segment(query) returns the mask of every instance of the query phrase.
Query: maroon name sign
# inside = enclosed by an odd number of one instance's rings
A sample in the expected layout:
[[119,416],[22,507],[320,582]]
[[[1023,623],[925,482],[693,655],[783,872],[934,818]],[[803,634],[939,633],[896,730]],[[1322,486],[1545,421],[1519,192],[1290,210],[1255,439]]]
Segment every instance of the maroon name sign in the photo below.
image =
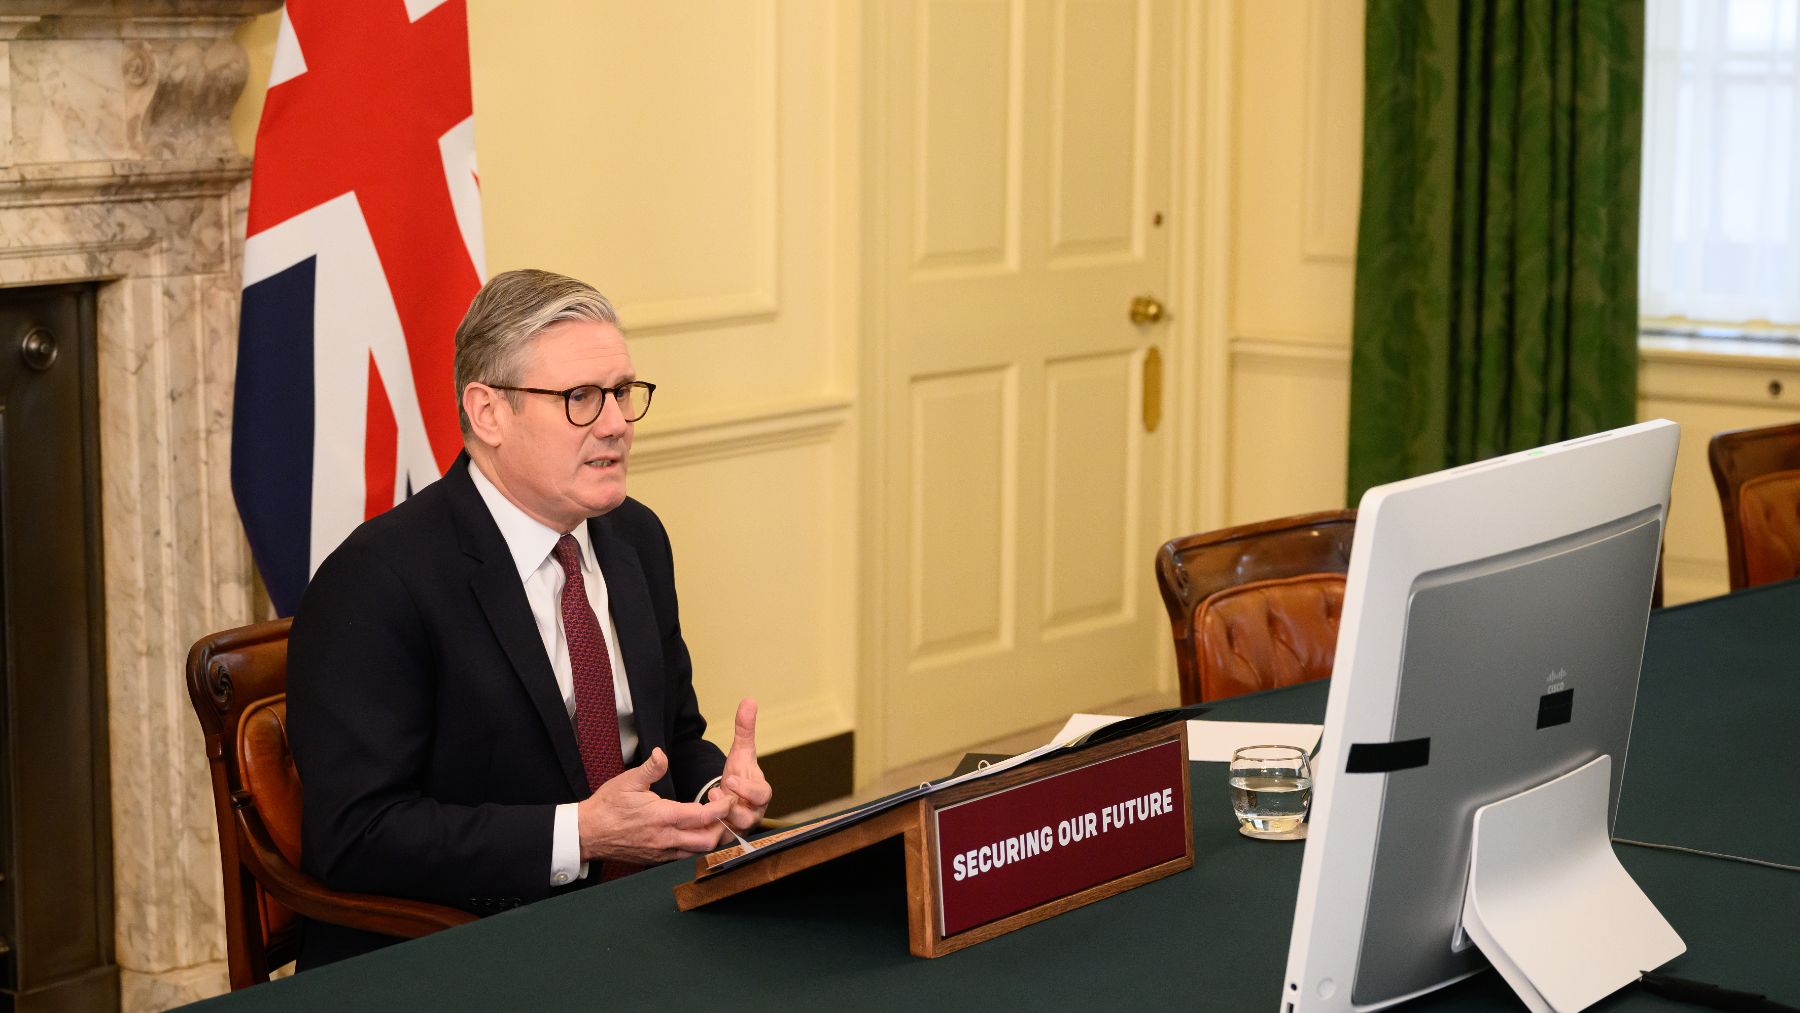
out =
[[1183,741],[1175,738],[944,807],[935,811],[939,936],[948,937],[1154,868],[1189,859],[1188,764]]
[[1193,866],[1185,721],[1174,719],[1158,726],[1068,751],[864,811],[832,817],[762,838],[763,851],[747,860],[738,846],[697,858],[695,880],[675,887],[676,905],[686,912],[899,836],[903,838],[908,944],[915,956],[938,957]]

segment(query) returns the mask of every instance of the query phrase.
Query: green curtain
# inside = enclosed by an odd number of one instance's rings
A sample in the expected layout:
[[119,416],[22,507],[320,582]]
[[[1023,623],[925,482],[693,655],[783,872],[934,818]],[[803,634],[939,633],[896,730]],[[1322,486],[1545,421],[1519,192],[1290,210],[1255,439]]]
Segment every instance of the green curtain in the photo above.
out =
[[1348,482],[1351,505],[1371,486],[1635,421],[1638,213],[1644,31],[1641,0],[1367,0],[1364,168],[1356,276]]

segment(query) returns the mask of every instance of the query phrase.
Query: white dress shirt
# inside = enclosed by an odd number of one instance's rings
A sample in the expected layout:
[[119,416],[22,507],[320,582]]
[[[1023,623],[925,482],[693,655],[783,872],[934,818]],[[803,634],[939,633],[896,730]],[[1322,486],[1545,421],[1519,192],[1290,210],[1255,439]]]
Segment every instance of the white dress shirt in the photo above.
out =
[[[534,519],[506,498],[472,460],[469,475],[501,532],[514,561],[568,714],[572,721],[576,707],[572,668],[561,616],[561,598],[566,576],[550,552],[562,534]],[[610,613],[607,586],[592,547],[587,524],[582,523],[571,532],[580,549],[581,571],[588,601],[605,635],[618,717],[622,764],[635,755],[638,744],[633,705],[613,618]],[[555,808],[550,875],[551,885],[562,886],[588,875],[588,863],[581,861],[577,803],[564,803]]]

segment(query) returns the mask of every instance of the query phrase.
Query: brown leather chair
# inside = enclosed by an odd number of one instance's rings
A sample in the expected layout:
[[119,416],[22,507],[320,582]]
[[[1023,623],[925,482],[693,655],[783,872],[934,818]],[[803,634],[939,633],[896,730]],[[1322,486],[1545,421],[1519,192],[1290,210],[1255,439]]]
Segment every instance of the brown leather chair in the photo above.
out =
[[1332,668],[1356,514],[1354,510],[1338,510],[1284,518],[1171,540],[1158,551],[1156,565],[1159,587],[1172,624],[1183,704],[1209,701],[1330,676]]
[[285,723],[285,687],[289,620],[283,619],[216,633],[195,643],[186,662],[188,690],[203,732],[210,767],[222,863],[230,983],[234,991],[267,980],[270,971],[294,959],[298,942],[295,912],[319,920],[410,939],[474,920],[474,914],[434,904],[331,890],[299,870],[302,789],[288,745]]
[[1800,577],[1800,422],[1786,424],[1720,432],[1709,443],[1709,461],[1720,499],[1726,536],[1730,586],[1734,590]]

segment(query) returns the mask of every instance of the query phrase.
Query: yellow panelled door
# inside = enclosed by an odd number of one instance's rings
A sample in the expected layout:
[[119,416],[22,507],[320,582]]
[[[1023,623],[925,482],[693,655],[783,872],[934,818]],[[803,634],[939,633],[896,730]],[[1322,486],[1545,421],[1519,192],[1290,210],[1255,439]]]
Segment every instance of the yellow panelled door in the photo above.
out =
[[1151,568],[1164,497],[1164,429],[1149,433],[1158,406],[1145,404],[1146,358],[1166,341],[1160,301],[1168,289],[1172,10],[1165,0],[925,0],[872,5],[872,257],[880,502],[880,766],[890,767],[1153,689],[1165,626]]

